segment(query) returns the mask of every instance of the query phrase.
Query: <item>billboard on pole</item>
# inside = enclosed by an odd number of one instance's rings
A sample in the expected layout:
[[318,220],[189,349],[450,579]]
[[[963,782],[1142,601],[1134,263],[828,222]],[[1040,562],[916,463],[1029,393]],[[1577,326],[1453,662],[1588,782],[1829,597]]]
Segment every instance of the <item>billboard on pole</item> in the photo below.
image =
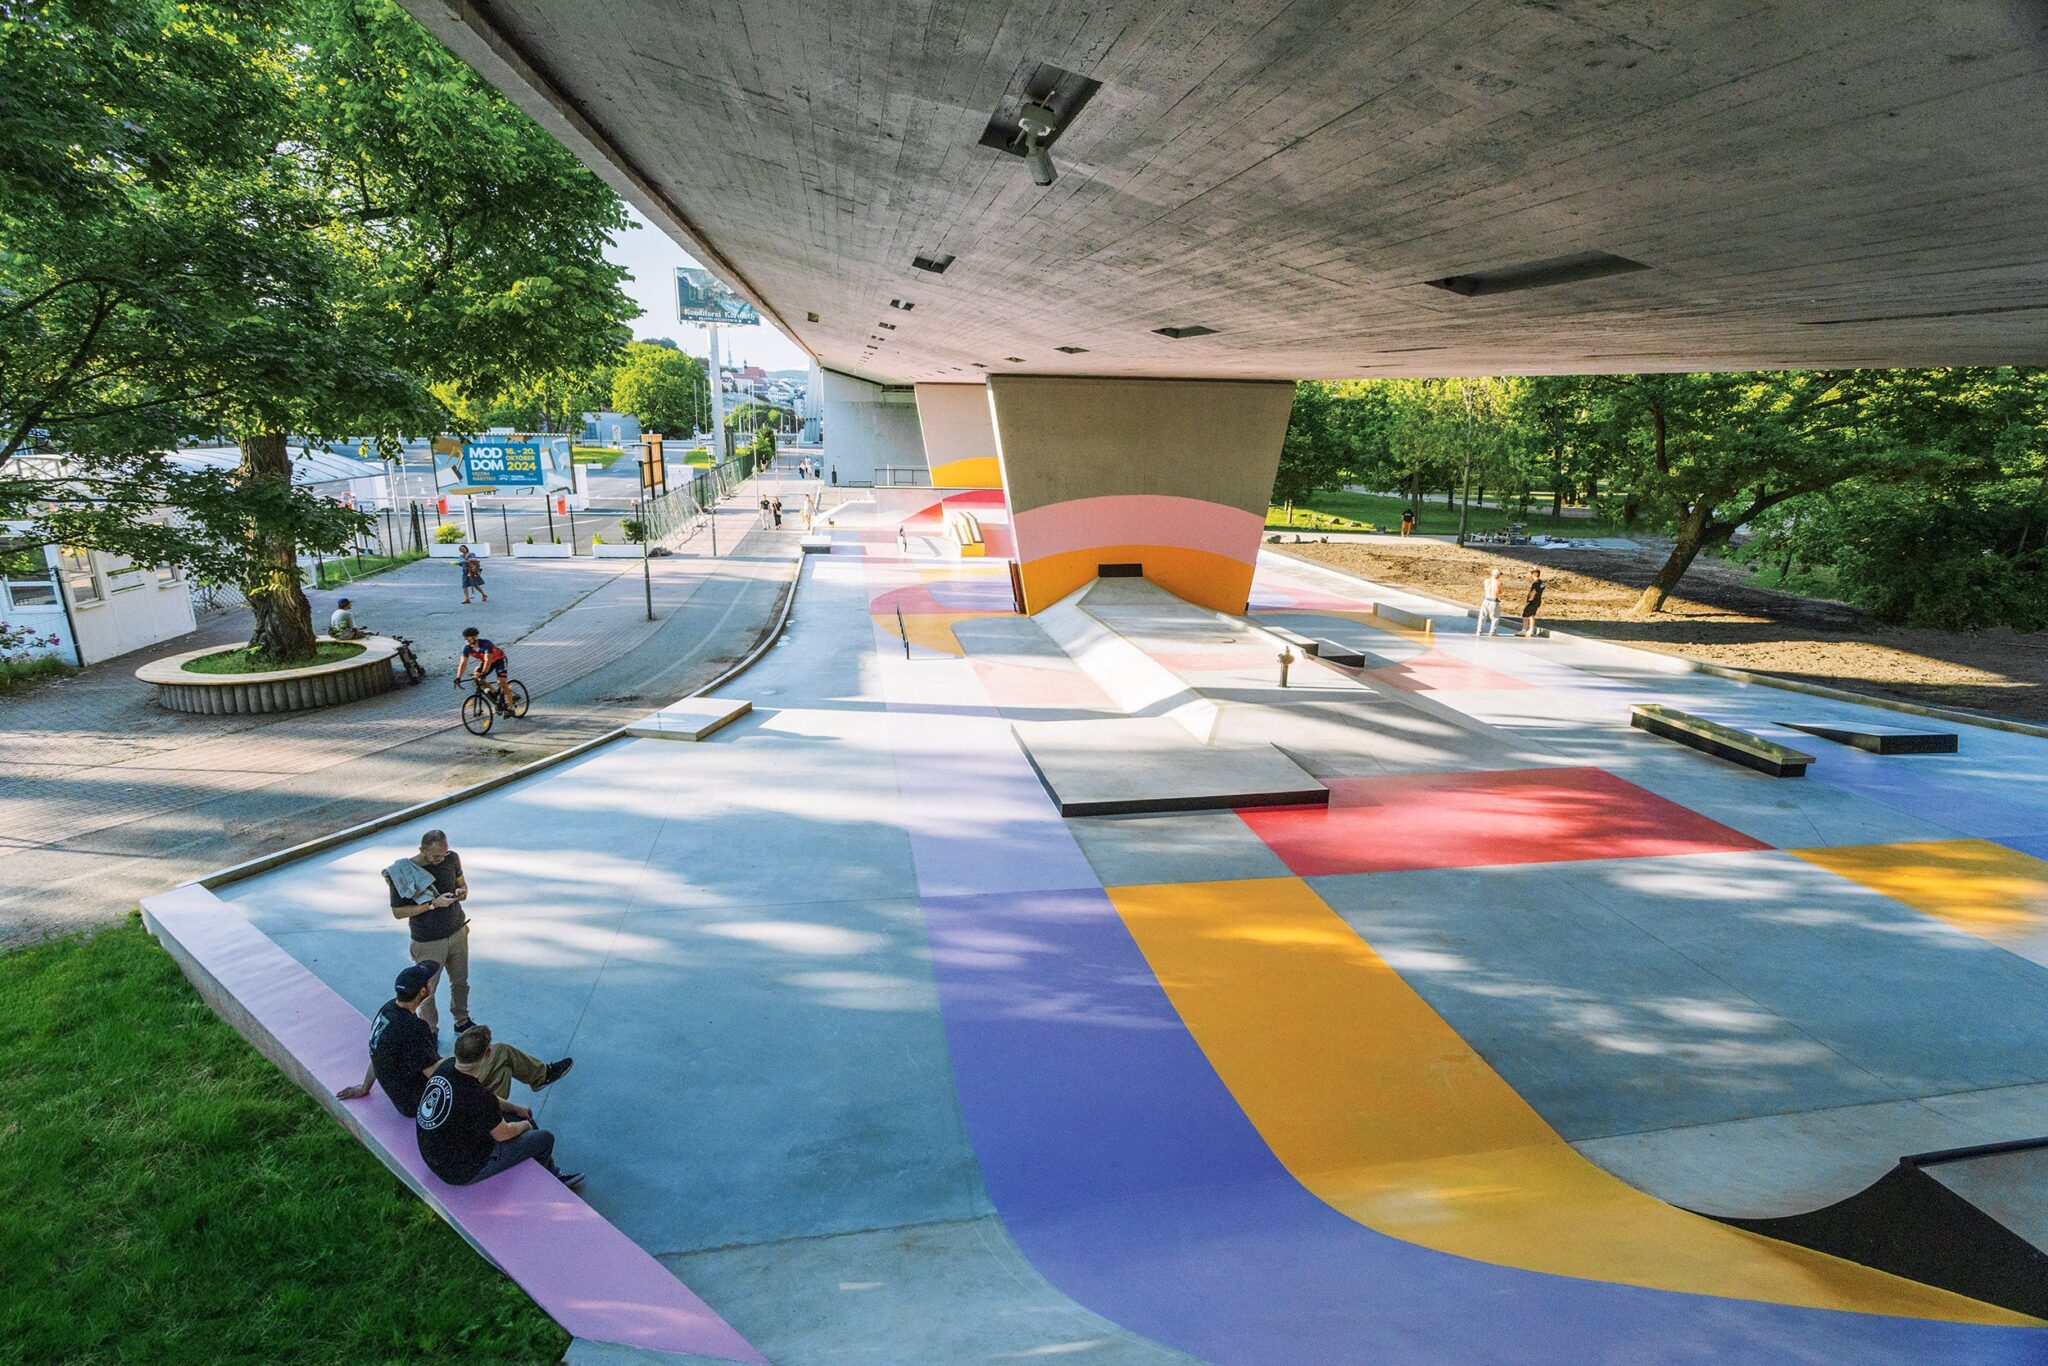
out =
[[677,267],[676,276],[678,321],[689,323],[736,325],[756,325],[761,321],[756,309],[704,269]]

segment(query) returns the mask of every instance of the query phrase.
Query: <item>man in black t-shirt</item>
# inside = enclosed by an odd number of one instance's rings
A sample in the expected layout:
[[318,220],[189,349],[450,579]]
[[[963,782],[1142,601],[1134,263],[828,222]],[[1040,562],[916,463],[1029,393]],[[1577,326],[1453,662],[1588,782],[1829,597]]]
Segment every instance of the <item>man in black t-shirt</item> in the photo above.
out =
[[[431,829],[422,835],[419,851],[411,860],[434,879],[432,895],[409,901],[386,876],[393,916],[409,921],[411,957],[417,962],[431,960],[442,966],[449,983],[450,1007],[457,1036],[471,1027],[468,997],[468,924],[464,908],[468,892],[460,856],[450,849],[444,832]],[[431,991],[417,1013],[431,1030],[438,1032],[438,1015]]]
[[418,1015],[424,1004],[431,999],[440,965],[423,960],[409,965],[398,974],[394,984],[395,998],[383,1005],[372,1023],[370,1038],[370,1064],[362,1083],[335,1092],[338,1099],[351,1100],[367,1095],[372,1081],[379,1083],[400,1113],[413,1118],[427,1077],[440,1060],[436,1033]]
[[[426,1078],[441,1061],[436,1034],[417,1015],[432,993],[440,965],[429,961],[411,964],[397,975],[394,1000],[385,1003],[371,1024],[370,1065],[362,1082],[336,1092],[337,1099],[352,1100],[367,1095],[373,1081],[380,1085],[402,1115],[414,1118]],[[557,1081],[573,1067],[573,1057],[547,1064],[511,1045],[492,1041],[487,1026],[472,1026],[483,1037],[481,1061],[469,1071],[500,1099],[509,1098],[511,1083],[517,1079],[538,1092]]]
[[488,1049],[488,1037],[481,1031],[472,1031],[457,1040],[455,1056],[441,1062],[426,1080],[415,1118],[418,1145],[422,1158],[438,1178],[452,1185],[467,1185],[483,1180],[532,1157],[573,1191],[582,1185],[582,1174],[562,1172],[553,1162],[554,1135],[535,1126],[530,1110],[496,1096],[469,1071],[483,1061]]

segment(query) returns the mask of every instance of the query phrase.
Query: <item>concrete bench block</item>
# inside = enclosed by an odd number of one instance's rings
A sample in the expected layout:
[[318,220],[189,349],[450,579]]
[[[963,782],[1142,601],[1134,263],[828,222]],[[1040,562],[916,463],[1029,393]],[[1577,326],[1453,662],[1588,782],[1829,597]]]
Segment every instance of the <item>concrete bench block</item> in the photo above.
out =
[[686,698],[629,723],[625,728],[627,734],[643,738],[689,741],[699,741],[750,712],[751,701],[707,698]]
[[1954,753],[1959,749],[1957,733],[1868,723],[1821,723],[1788,721],[1780,723],[1787,727],[1841,744],[1882,755],[1909,754]]
[[1632,708],[1631,726],[1775,777],[1802,777],[1814,757],[1744,731],[1659,704],[1640,704]]

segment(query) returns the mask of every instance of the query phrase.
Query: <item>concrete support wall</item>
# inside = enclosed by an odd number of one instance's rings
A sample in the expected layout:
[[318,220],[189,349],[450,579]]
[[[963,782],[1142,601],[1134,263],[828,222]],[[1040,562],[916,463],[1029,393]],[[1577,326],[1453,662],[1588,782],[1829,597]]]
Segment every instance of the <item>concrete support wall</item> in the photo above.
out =
[[1001,484],[994,425],[986,384],[921,383],[914,385],[917,407],[933,486],[940,488],[996,488]]
[[823,373],[824,406],[823,431],[827,469],[836,469],[839,484],[870,484],[877,468],[926,469],[926,460],[915,398],[909,386],[886,386],[826,369]]
[[1191,602],[1234,614],[1244,610],[1293,395],[1291,382],[995,376],[989,382],[996,440],[1011,513],[1027,611],[1037,613],[1096,576],[1102,564],[1139,565],[1145,577]]

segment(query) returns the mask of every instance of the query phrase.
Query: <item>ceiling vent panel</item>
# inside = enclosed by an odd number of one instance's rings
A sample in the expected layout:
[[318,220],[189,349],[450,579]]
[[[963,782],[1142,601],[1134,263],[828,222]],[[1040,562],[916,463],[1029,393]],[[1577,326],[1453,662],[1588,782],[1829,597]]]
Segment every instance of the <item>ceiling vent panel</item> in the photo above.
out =
[[1474,297],[1581,282],[1649,269],[1645,264],[1603,252],[1593,251],[1426,281],[1427,285],[1463,296]]
[[921,254],[914,256],[913,264],[915,268],[935,274],[943,274],[956,258],[951,254],[939,253]]
[[1166,327],[1154,329],[1155,334],[1172,339],[1184,339],[1215,334],[1216,329],[1200,325],[1187,325],[1189,326]]

